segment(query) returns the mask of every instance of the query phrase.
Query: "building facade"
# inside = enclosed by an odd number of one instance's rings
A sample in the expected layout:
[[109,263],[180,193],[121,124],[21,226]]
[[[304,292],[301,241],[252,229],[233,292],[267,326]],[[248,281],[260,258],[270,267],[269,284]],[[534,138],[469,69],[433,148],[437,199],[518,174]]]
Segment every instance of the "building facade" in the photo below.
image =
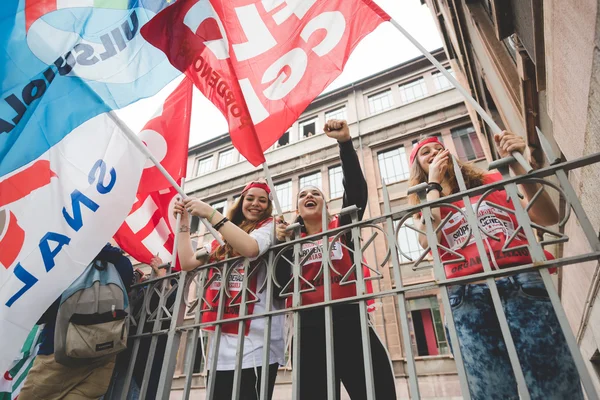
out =
[[[382,181],[387,185],[393,210],[400,210],[406,205],[409,173],[408,158],[414,144],[422,134],[438,134],[448,148],[463,161],[472,161],[484,169],[491,152],[478,127],[474,126],[468,109],[459,93],[423,56],[322,95],[316,99],[282,137],[265,154],[286,220],[290,222],[295,218],[296,198],[301,187],[311,184],[321,187],[329,202],[330,213],[340,211],[343,189],[337,143],[323,134],[323,123],[329,119],[346,119],[368,184],[369,199],[364,219],[373,218],[383,214]],[[443,325],[444,314],[437,290],[410,292],[407,297],[409,328],[423,398],[460,398],[460,390],[453,361]],[[247,182],[264,176],[263,170],[247,163],[232,146],[228,133],[190,148],[185,190],[191,196],[200,198],[225,213],[235,200]],[[401,343],[397,304],[393,298],[383,297],[372,317],[378,333],[387,347],[393,361],[399,396],[408,398],[404,354]],[[376,291],[394,288],[395,284],[386,257],[386,243],[377,237],[365,252],[369,264],[383,276],[373,284]],[[429,268],[413,270],[409,259],[405,258],[406,266],[402,271],[403,285],[412,285],[433,281],[432,272]],[[398,237],[399,246],[405,255],[416,258],[422,251],[412,230],[401,227]],[[291,376],[288,368],[281,368],[277,381],[276,398],[289,398]],[[192,219],[191,230],[197,243],[205,243],[213,239],[197,219]],[[446,59],[444,50],[433,52],[437,59],[460,80],[464,80],[455,63]],[[195,363],[194,388],[202,391],[205,368],[199,356]],[[183,377],[184,357],[179,357],[172,391],[175,399]],[[366,241],[374,233],[365,228],[362,233]],[[185,334],[181,342],[180,353],[187,344]]]
[[[600,6],[596,0],[568,1],[556,1],[523,0],[517,1],[481,0],[421,0],[430,8],[444,42],[445,52],[465,76],[467,84],[473,95],[488,111],[499,125],[526,137],[534,160],[540,165],[545,164],[536,131],[537,126],[550,140],[554,151],[568,161],[600,151],[599,119],[600,45]],[[597,296],[600,285],[599,262],[593,261],[561,269],[557,283],[563,306],[596,389],[600,389],[600,307]],[[571,172],[569,177],[596,233],[600,227],[599,188],[597,183],[600,172],[597,163]],[[559,257],[568,257],[591,251],[579,224],[572,217],[563,230],[570,240],[556,250]],[[474,127],[490,141],[491,135],[489,129],[479,120]],[[562,212],[566,212],[564,202],[558,202]]]

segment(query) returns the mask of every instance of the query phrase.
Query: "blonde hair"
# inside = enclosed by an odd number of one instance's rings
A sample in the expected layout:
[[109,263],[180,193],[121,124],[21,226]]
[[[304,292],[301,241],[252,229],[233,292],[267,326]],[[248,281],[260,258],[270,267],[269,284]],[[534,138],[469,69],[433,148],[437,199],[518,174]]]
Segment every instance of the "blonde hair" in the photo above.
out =
[[[242,207],[246,194],[245,192],[236,200],[227,214],[227,218],[245,232],[248,233],[252,232],[257,226],[267,219],[271,218],[273,208],[271,199],[268,196],[268,205],[267,207],[256,221],[251,221],[246,218],[243,213]],[[218,246],[210,255],[213,260],[222,260],[227,256],[230,258],[240,256],[226,241],[224,245]]]

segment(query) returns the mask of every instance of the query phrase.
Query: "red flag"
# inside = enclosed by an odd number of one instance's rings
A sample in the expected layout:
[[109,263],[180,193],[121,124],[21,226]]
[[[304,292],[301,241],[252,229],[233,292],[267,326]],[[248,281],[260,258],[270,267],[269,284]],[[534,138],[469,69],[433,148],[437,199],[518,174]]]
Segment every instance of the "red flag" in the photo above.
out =
[[146,40],[165,52],[171,63],[190,77],[203,94],[217,106],[228,121],[232,144],[255,166],[265,161],[263,151],[270,147],[296,120],[303,111],[341,72],[352,51],[365,36],[390,17],[371,0],[267,0],[251,3],[247,0],[181,0],[162,11],[140,30]]
[[[137,200],[127,218],[114,237],[120,247],[140,262],[149,263],[157,253],[165,262],[170,260],[173,249],[175,220],[170,213],[175,198],[178,193],[150,161],[143,173],[138,190]],[[185,177],[186,172],[192,100],[192,82],[186,77],[166,100],[162,108],[144,127],[140,136],[156,157],[175,180],[179,182]]]

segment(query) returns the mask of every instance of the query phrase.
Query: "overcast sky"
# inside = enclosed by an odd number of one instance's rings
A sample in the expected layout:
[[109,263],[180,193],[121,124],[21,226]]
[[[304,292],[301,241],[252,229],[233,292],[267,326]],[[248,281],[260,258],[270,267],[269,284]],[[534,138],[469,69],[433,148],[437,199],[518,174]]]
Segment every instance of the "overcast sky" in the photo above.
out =
[[[347,63],[344,72],[324,91],[329,91],[408,60],[419,56],[420,52],[409,42],[390,23],[383,23],[357,46]],[[426,48],[430,51],[441,47],[442,43],[429,9],[421,5],[420,0],[375,0],[391,17],[397,21]],[[226,120],[220,113],[198,90],[194,88],[190,141],[190,147],[224,133],[228,130]],[[134,132],[139,132],[165,99],[175,88],[182,78],[177,78],[156,95],[133,104],[116,113],[127,123]]]

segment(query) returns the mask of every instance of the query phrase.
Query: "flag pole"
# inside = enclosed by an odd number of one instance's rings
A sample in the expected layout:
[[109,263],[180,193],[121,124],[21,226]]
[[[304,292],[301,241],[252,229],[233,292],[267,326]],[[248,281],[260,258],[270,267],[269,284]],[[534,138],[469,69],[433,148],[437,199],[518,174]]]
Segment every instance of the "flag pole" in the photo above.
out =
[[267,162],[266,161],[262,163],[262,164],[268,184],[271,189],[271,193],[273,194],[273,200],[275,207],[278,216],[282,216],[283,214],[279,200],[277,196],[277,191],[276,193],[274,182],[273,182]]
[[[167,180],[177,191],[183,198],[188,198],[182,188],[178,185],[174,179],[150,151],[148,148],[134,132],[112,111],[107,112],[109,116],[117,126],[119,126],[133,144],[154,163],[156,167]],[[204,218],[199,218],[202,222],[217,241],[222,245],[225,245],[219,234],[214,229],[208,221]]]
[[[485,122],[489,125],[493,133],[497,134],[502,132],[502,130],[491,117],[477,102],[467,91],[435,58],[432,54],[428,51],[411,35],[395,20],[392,17],[390,20],[391,24],[407,38],[414,46],[418,48],[421,52],[453,85],[462,95],[467,103],[471,105]],[[533,169],[520,152],[514,151],[511,154],[520,165],[525,169],[527,173],[531,172]]]

